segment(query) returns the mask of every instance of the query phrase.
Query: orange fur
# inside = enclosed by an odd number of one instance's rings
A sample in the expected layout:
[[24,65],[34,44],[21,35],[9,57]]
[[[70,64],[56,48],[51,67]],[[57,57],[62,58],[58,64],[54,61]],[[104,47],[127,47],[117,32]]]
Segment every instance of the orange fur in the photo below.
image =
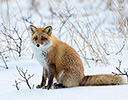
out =
[[[42,63],[42,65],[46,72],[48,71],[48,65],[50,68],[50,72],[51,78],[50,76],[48,84],[50,84],[50,86],[49,86],[50,88],[53,82],[53,78],[55,77],[58,83],[60,83],[65,87],[85,86],[102,85],[112,85],[125,84],[125,80],[120,76],[111,75],[107,75],[103,74],[104,75],[99,75],[85,76],[84,73],[84,68],[81,60],[80,57],[76,51],[71,47],[65,43],[62,43],[64,42],[58,40],[57,38],[52,35],[52,31],[51,26],[49,27],[40,27],[30,26],[31,34],[31,41],[33,44],[34,45],[40,44],[42,46],[39,50],[38,47],[34,46],[33,47],[35,51],[34,53],[35,55],[40,51],[38,50],[42,51],[41,50],[46,52],[45,56],[40,54],[36,57],[38,58],[39,57],[39,62],[46,62],[46,64]],[[44,82],[48,76],[49,75],[43,75],[44,81],[43,79],[41,84],[44,84],[42,85],[38,85],[38,89],[39,88],[45,85],[46,82]],[[47,43],[47,45],[50,44],[49,46],[43,47],[42,45]],[[50,62],[49,66],[48,63],[48,62]],[[43,38],[45,39],[40,39]],[[35,49],[36,47],[37,49]],[[39,56],[40,55],[40,58]],[[40,60],[41,59],[43,60]]]

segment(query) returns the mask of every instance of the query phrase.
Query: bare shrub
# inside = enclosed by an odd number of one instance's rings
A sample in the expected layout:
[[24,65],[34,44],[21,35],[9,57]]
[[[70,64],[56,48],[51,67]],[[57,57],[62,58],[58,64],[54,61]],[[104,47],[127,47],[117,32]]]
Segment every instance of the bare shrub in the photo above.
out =
[[[127,17],[126,7],[125,3],[128,1],[122,0],[92,0],[92,2],[94,1],[99,3],[95,9],[91,8],[89,9],[85,7],[84,6],[79,9],[76,8],[71,6],[70,5],[67,1],[60,0],[52,1],[48,1],[50,15],[44,17],[44,13],[40,9],[42,5],[41,4],[42,2],[34,0],[30,0],[29,6],[31,6],[27,10],[27,12],[32,12],[28,15],[24,15],[17,0],[16,2],[19,12],[14,17],[16,22],[11,22],[12,17],[10,16],[11,12],[10,14],[9,0],[6,0],[6,12],[7,16],[5,20],[8,20],[6,24],[3,19],[2,30],[1,28],[0,35],[5,38],[0,39],[2,47],[0,50],[0,52],[3,56],[3,52],[12,57],[19,57],[23,56],[23,51],[28,50],[28,53],[30,51],[26,46],[27,43],[29,39],[28,28],[29,24],[35,24],[33,16],[34,15],[38,16],[39,20],[40,21],[38,26],[44,26],[49,23],[56,27],[53,29],[58,33],[56,37],[57,37],[61,40],[68,43],[71,46],[75,48],[75,49],[79,54],[83,61],[85,61],[90,68],[90,61],[92,61],[96,64],[104,64],[105,66],[110,63],[107,57],[112,54],[118,55],[119,54],[123,52],[121,51],[128,49],[127,40],[127,28],[128,30],[127,22],[128,18]],[[114,14],[113,23],[109,22],[108,26],[111,24],[116,30],[113,31],[111,27],[107,27],[103,27],[107,18],[103,15],[104,19],[97,21],[94,17],[98,15],[98,11],[105,12],[109,11],[112,14]],[[89,1],[86,0],[79,0],[79,3],[84,2],[84,3]],[[58,9],[60,4],[64,4],[63,5],[62,9]],[[107,7],[100,7],[104,2]],[[21,32],[21,27],[18,26],[23,26],[22,30]],[[0,60],[4,61],[3,59]],[[44,21],[47,20],[47,22]],[[95,25],[92,24],[95,23]]]
[[12,86],[15,86],[18,91],[20,89],[19,84],[23,83],[27,83],[26,84],[29,89],[33,89],[34,87],[33,83],[32,86],[29,81],[30,81],[30,80],[34,75],[35,74],[30,75],[29,73],[28,75],[28,70],[23,70],[25,69],[21,68],[16,67],[17,70],[20,76],[20,78],[18,78],[18,82],[16,79],[15,81],[15,85]]
[[118,72],[119,73],[112,72],[112,74],[117,75],[123,75],[127,77],[127,83],[128,81],[128,69],[127,68],[122,71],[121,69],[121,65],[122,61],[118,60],[119,64],[117,68],[116,66],[116,68]]

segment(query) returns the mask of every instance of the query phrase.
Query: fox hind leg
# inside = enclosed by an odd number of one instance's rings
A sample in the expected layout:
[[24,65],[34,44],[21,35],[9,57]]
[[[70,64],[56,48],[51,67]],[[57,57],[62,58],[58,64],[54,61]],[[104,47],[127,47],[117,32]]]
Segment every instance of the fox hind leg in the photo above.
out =
[[58,77],[58,83],[60,84],[54,84],[54,88],[66,88],[79,86],[80,81],[82,80],[83,76],[78,74],[77,76],[76,72],[72,72],[72,71],[68,69],[69,70],[64,70],[62,74],[61,72],[61,77],[59,74]]

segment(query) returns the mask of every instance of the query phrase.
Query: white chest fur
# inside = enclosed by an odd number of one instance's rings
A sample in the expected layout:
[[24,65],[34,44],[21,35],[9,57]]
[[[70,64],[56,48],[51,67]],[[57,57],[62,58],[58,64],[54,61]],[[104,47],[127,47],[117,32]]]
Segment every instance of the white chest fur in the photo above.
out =
[[48,58],[45,57],[45,55],[48,51],[49,47],[53,44],[51,43],[47,44],[47,46],[43,47],[45,46],[36,47],[33,43],[31,44],[34,54],[34,56],[37,60],[42,66],[43,67],[47,68],[47,64]]
[[34,55],[37,60],[42,66],[43,67],[47,68],[47,64],[46,64],[48,59],[45,57],[45,55],[47,51],[39,50],[32,50],[34,51]]

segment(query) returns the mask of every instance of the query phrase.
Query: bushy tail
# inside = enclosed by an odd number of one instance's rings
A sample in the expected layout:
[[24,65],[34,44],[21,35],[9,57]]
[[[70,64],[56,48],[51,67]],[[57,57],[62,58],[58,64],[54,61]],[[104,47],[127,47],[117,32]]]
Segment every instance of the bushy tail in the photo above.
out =
[[93,75],[85,76],[80,84],[80,86],[94,86],[109,85],[117,85],[126,84],[126,82],[124,78],[118,75],[106,74],[102,74],[100,75]]

